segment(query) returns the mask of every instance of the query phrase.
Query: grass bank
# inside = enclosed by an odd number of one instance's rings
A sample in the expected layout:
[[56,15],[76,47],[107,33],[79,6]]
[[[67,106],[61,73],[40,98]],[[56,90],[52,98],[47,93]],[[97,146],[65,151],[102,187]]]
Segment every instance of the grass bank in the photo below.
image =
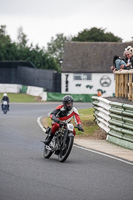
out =
[[[15,102],[14,103],[20,102],[19,103],[21,102],[24,103],[22,102],[26,103],[24,102],[30,103],[37,102],[41,102],[41,98],[25,94],[21,93],[15,94],[17,93],[8,93],[8,97],[9,97],[11,103]],[[2,99],[3,95],[3,93],[0,93],[0,101]]]
[[84,131],[85,132],[83,132],[76,130],[76,134],[78,135],[91,136],[96,132],[99,128],[97,124],[94,120],[94,115],[93,117],[94,113],[93,114],[94,110],[93,108],[89,108],[87,109],[80,109],[79,111],[80,117]]

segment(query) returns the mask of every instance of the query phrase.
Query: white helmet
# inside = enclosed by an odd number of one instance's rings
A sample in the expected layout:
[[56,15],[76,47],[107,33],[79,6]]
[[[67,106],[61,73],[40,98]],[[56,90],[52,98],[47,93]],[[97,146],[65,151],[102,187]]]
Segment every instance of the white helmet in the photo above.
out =
[[131,46],[127,46],[129,47],[125,48],[125,51],[131,51],[131,53],[133,48]]
[[7,96],[6,92],[5,94],[4,92],[3,96]]
[[129,46],[126,48],[125,47],[124,55],[124,57],[126,53],[131,53],[133,56],[133,47]]

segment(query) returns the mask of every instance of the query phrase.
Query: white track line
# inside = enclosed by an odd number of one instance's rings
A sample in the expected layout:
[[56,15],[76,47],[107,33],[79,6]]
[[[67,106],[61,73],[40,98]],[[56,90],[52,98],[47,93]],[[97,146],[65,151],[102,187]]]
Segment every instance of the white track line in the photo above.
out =
[[114,159],[125,163],[133,166],[133,163],[122,159],[120,158],[115,157],[101,152],[99,152],[95,150],[89,149],[81,146],[75,145],[74,144],[75,147],[88,151],[101,155]]
[[[84,150],[98,154],[103,156],[111,158],[124,163],[128,164],[133,166],[133,163],[122,159],[120,158],[115,157],[101,152],[99,152],[95,150],[89,149],[81,146],[75,145],[74,146],[83,150]],[[42,125],[40,121],[42,117],[43,116],[37,118],[37,120],[38,125],[39,125],[44,132],[45,132],[45,129]]]
[[42,126],[41,121],[42,116],[40,117],[38,117],[37,120],[38,125],[39,125],[44,132],[46,132],[46,129]]

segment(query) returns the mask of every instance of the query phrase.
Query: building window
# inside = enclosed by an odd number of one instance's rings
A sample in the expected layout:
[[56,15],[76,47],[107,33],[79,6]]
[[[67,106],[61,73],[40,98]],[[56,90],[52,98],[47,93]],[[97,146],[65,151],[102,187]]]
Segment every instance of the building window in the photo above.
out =
[[73,75],[73,80],[92,80],[92,74],[90,73],[81,73],[79,74],[77,73]]
[[82,74],[74,74],[74,80],[82,80]]

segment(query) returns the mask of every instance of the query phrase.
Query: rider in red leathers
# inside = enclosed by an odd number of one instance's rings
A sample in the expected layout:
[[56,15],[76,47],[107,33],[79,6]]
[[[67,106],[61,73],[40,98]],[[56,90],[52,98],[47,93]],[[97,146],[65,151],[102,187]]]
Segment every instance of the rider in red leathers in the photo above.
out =
[[[78,130],[83,131],[84,131],[82,127],[81,122],[78,111],[74,106],[73,108],[73,100],[72,96],[68,95],[66,95],[66,97],[65,95],[63,99],[62,102],[63,100],[63,105],[60,105],[55,108],[56,109],[52,111],[50,115],[50,117],[52,121],[52,126],[49,136],[44,142],[48,146],[51,141],[54,135],[54,134],[58,129],[60,125],[60,121],[69,123],[74,116],[75,122],[77,124]],[[73,130],[73,134],[75,135],[76,134],[75,130]]]

